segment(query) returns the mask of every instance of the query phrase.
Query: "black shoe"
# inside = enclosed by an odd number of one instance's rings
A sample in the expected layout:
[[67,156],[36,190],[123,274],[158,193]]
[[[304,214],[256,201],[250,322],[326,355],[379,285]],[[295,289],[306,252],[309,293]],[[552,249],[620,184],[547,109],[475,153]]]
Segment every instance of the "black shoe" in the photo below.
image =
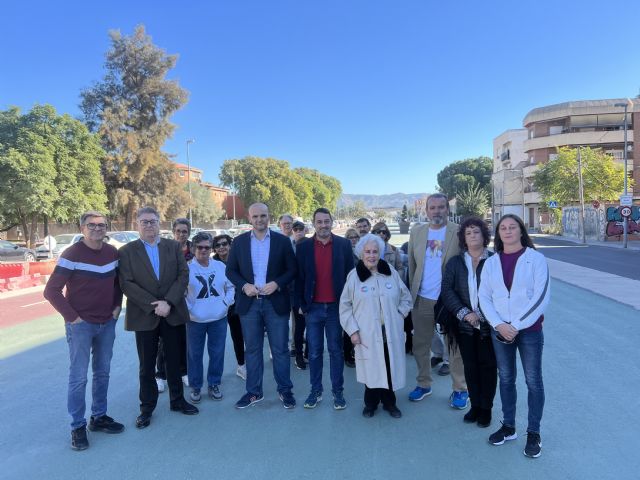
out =
[[538,458],[541,454],[541,436],[537,433],[531,432],[527,432],[527,440],[526,445],[524,451],[524,455],[531,458]]
[[450,368],[448,363],[443,363],[439,369],[438,368],[437,374],[440,376],[446,376],[450,374]]
[[170,406],[170,411],[177,411],[182,413],[186,415],[195,415],[199,413],[198,408],[191,404],[186,401],[187,400],[182,399],[182,400]]
[[401,418],[402,414],[400,410],[394,405],[388,407],[383,405],[383,409],[389,412],[390,416],[394,418]]
[[480,409],[476,407],[472,406],[471,406],[470,410],[464,415],[463,420],[466,423],[474,423],[478,420],[480,413]]
[[350,368],[355,368],[356,364],[355,365],[355,360],[350,358],[345,358],[345,365]]
[[366,418],[370,418],[374,416],[376,408],[367,407],[365,406],[363,410],[362,415]]
[[502,424],[499,430],[490,435],[489,439],[489,443],[496,445],[501,445],[505,443],[505,441],[515,440],[518,436],[514,427]]
[[304,359],[303,355],[297,355],[295,361],[295,365],[297,369],[302,370],[306,370],[307,368],[307,364],[305,360]]
[[492,413],[491,409],[479,409],[479,413],[477,419],[477,423],[478,427],[484,428],[488,427],[491,423],[492,417]]
[[89,447],[89,443],[87,437],[86,426],[82,426],[71,431],[71,448],[78,451],[87,449]]
[[291,349],[290,352],[290,357],[296,357],[296,353],[294,349]]
[[152,413],[141,413],[136,419],[136,428],[140,429],[144,429],[150,425]]
[[438,365],[443,362],[443,358],[441,357],[437,357],[433,356],[435,357],[431,357],[430,364],[431,364],[431,368],[435,368]]
[[90,431],[99,431],[112,434],[117,434],[122,432],[125,428],[123,424],[117,422],[112,418],[106,415],[98,417],[91,417],[88,427]]

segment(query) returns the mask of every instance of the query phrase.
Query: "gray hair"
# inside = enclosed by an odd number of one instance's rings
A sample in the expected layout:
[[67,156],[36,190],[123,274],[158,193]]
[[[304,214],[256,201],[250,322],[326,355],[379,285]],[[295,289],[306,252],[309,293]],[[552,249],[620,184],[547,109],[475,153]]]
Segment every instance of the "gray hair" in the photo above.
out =
[[208,241],[213,248],[213,238],[209,233],[205,232],[198,232],[193,238],[191,242],[194,250],[197,244],[204,241]]
[[361,237],[355,247],[355,252],[358,258],[362,259],[363,250],[366,245],[370,243],[375,243],[381,255],[385,248],[385,243],[380,237],[380,236],[369,233]]
[[86,223],[89,218],[98,217],[102,217],[106,219],[106,216],[102,213],[98,211],[93,210],[85,212],[81,215],[80,222],[81,226],[86,224]]
[[190,235],[191,231],[191,226],[190,221],[186,218],[178,218],[173,222],[172,227],[172,231],[175,231],[176,226],[181,224],[186,226]]
[[157,210],[152,207],[146,206],[137,210],[136,218],[139,219],[142,215],[147,214],[152,214],[158,218],[159,220],[160,216]]

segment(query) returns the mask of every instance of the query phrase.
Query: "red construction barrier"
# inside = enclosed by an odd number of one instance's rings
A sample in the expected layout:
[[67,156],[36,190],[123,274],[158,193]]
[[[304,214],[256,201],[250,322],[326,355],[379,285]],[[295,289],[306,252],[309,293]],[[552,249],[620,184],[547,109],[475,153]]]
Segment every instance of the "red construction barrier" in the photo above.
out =
[[28,273],[31,275],[37,274],[44,275],[50,275],[53,271],[56,265],[56,260],[47,260],[49,261],[33,262],[29,263],[29,269]]
[[29,263],[24,262],[22,263],[12,263],[0,264],[0,279],[6,279],[14,277],[18,277],[29,274]]

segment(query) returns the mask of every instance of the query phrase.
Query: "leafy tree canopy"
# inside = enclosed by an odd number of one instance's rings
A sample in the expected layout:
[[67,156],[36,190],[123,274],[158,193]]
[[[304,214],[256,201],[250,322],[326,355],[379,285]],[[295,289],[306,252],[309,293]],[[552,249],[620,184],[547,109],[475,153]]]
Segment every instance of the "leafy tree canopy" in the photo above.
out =
[[474,183],[467,187],[462,191],[458,193],[456,207],[456,211],[459,215],[466,216],[474,216],[483,217],[489,209],[489,204],[486,192],[479,184]]
[[[192,214],[194,222],[197,225],[204,223],[212,223],[219,219],[224,214],[220,207],[214,200],[209,189],[197,183],[192,183],[191,187],[192,191]],[[188,192],[188,185],[184,185],[184,190]]]
[[444,193],[451,199],[458,196],[459,192],[468,191],[475,183],[488,193],[490,192],[490,180],[493,167],[493,163],[491,158],[484,156],[457,161],[447,166],[438,173],[437,179],[440,192]]

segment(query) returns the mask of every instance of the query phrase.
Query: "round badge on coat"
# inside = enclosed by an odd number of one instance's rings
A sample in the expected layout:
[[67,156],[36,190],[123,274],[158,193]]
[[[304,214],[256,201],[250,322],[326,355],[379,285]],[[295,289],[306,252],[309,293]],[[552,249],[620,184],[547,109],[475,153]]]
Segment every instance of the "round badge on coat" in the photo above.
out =
[[361,292],[366,293],[368,291],[368,287],[366,286],[362,286],[361,288]]
[[392,289],[392,284],[390,283],[386,283],[386,288],[388,289]]

